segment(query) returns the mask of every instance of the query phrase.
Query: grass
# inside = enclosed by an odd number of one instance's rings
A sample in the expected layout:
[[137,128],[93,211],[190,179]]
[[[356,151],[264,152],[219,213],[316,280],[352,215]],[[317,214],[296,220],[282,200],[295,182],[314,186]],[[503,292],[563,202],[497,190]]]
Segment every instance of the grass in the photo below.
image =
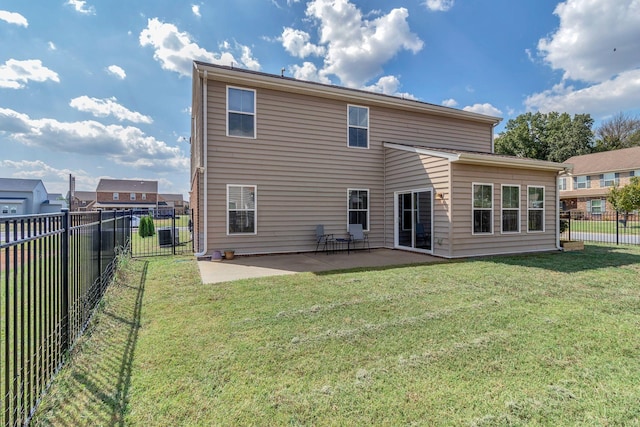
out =
[[636,234],[640,233],[640,225],[637,221],[629,222],[626,227],[621,223],[615,221],[603,220],[605,221],[583,220],[571,220],[570,227],[571,225],[571,232],[586,232],[610,234],[615,234],[617,227],[619,234]]
[[125,275],[110,289],[90,335],[83,340],[69,367],[59,377],[35,417],[34,425],[430,425],[640,425],[640,248],[588,245],[584,252],[489,258],[457,262],[372,270],[291,275],[202,286],[194,260],[186,257],[158,258],[130,262]]

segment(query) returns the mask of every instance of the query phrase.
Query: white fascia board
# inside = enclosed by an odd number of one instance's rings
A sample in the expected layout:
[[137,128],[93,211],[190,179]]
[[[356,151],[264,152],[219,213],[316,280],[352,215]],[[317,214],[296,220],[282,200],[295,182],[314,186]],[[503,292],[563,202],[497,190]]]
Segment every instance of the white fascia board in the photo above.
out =
[[460,153],[458,159],[451,161],[456,161],[461,163],[494,166],[519,168],[524,169],[530,169],[556,171],[559,172],[569,170],[572,165],[547,161],[519,158],[515,158],[493,157],[484,155],[469,153]]

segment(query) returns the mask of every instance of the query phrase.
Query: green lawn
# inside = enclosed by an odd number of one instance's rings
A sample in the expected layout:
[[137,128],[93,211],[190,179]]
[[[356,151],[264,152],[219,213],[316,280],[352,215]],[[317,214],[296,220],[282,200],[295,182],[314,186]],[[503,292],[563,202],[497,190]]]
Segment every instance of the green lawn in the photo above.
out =
[[192,257],[161,257],[130,261],[110,291],[87,337],[42,404],[34,420],[35,425],[368,425],[466,425],[470,426],[567,425],[640,425],[640,248],[588,245],[584,251],[527,256],[493,258],[376,270],[293,275],[202,286]]
[[571,220],[570,224],[571,232],[590,232],[595,233],[616,234],[616,227],[620,234],[640,234],[640,225],[637,221],[629,222],[626,228],[622,223],[617,224],[616,221],[597,221],[591,220],[587,221],[583,220]]

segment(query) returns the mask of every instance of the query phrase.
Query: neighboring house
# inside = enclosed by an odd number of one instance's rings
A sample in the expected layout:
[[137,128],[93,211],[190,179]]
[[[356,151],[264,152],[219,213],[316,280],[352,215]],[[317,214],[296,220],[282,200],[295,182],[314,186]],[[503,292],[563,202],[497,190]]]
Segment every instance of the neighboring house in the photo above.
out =
[[50,200],[50,197],[42,181],[35,179],[24,179],[0,178],[0,216],[9,216],[59,212],[65,206],[59,200]]
[[186,214],[184,199],[182,194],[159,194],[159,209],[166,208],[171,208],[175,209],[176,214]]
[[614,210],[606,200],[610,188],[615,185],[623,186],[629,183],[631,177],[640,175],[640,146],[623,149],[603,152],[571,157],[565,162],[573,165],[573,170],[562,175],[559,180],[561,210],[576,211],[591,216]]
[[89,191],[74,191],[69,197],[71,207],[70,210],[73,211],[89,211],[94,209],[94,205],[97,199],[97,193]]
[[194,242],[198,257],[217,250],[234,249],[238,255],[314,251],[316,246],[316,225],[323,224],[325,232],[344,237],[350,223],[360,223],[368,235],[371,247],[404,249],[449,258],[483,255],[558,250],[557,174],[569,165],[493,154],[493,134],[499,118],[391,96],[199,62],[193,64],[190,206],[194,214]]
[[101,179],[96,189],[96,201],[93,206],[94,209],[116,210],[125,209],[132,209],[149,210],[157,209],[158,205],[158,181],[110,179]]

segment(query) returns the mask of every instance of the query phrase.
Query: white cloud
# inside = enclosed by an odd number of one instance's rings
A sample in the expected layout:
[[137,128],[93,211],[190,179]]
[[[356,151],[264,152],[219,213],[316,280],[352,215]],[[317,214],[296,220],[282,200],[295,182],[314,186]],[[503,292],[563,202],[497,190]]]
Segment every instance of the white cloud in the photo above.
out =
[[464,107],[463,110],[466,111],[473,112],[490,116],[498,117],[502,115],[502,111],[495,107],[489,103],[485,103],[483,104],[476,104],[469,106]]
[[[236,43],[235,50],[240,54],[241,60],[236,60],[233,53],[228,51],[219,53],[212,53],[201,47],[193,41],[188,33],[179,31],[175,25],[162,22],[156,18],[148,19],[148,26],[140,33],[139,40],[141,46],[151,46],[154,50],[154,58],[160,63],[162,68],[186,76],[190,76],[192,71],[192,61],[197,60],[222,65],[242,66],[257,71],[260,67],[259,62],[253,58],[249,47]],[[226,49],[231,49],[230,45],[226,42]]]
[[624,71],[636,68],[640,65],[640,50],[637,45],[640,38],[640,0],[568,0],[559,4],[553,13],[561,19],[558,30],[548,38],[539,39],[538,52],[553,69],[564,71],[564,79],[581,80],[587,82],[603,82]]
[[[382,66],[402,50],[408,50],[415,53],[422,49],[423,43],[417,35],[411,32],[407,21],[408,11],[404,8],[393,9],[389,13],[370,20],[364,18],[361,11],[354,5],[346,0],[312,0],[307,5],[306,14],[318,27],[320,37],[318,45],[309,44],[312,46],[323,47],[326,51],[323,67],[317,72],[321,81],[331,75],[336,75],[345,86],[361,88],[382,72]],[[283,38],[283,42],[290,39]],[[307,34],[300,31],[298,34]]]
[[19,161],[5,160],[0,162],[0,166],[8,177],[26,179],[42,179],[46,188],[49,193],[61,193],[65,198],[69,188],[69,174],[75,175],[77,183],[81,183],[89,191],[95,191],[98,182],[98,178],[93,178],[89,176],[87,172],[81,169],[59,169],[52,166],[41,160],[23,160]]
[[196,16],[199,17],[201,17],[200,8],[200,6],[195,4],[191,6],[192,13]]
[[151,117],[144,115],[140,113],[131,111],[125,107],[117,103],[117,99],[114,97],[107,99],[103,99],[91,98],[87,96],[81,96],[71,100],[69,106],[83,112],[87,112],[91,114],[95,117],[105,117],[112,116],[121,122],[126,120],[131,122],[151,124],[153,121]]
[[447,99],[443,100],[441,104],[444,106],[451,107],[455,107],[459,104],[458,103],[455,99],[451,98],[449,99]]
[[425,4],[428,9],[432,11],[447,11],[452,8],[454,4],[454,0],[426,0]]
[[52,119],[32,119],[28,115],[9,109],[0,108],[0,134],[7,139],[21,143],[26,146],[61,152],[103,157],[127,166],[152,170],[156,172],[183,171],[189,167],[189,158],[183,154],[179,147],[170,147],[165,143],[145,134],[138,128],[130,126],[104,125],[96,121],[62,122]]
[[72,6],[78,12],[82,14],[95,14],[95,11],[93,7],[86,7],[86,1],[82,0],[68,0],[66,4]]
[[291,68],[292,73],[294,78],[301,80],[312,81],[318,82],[326,84],[330,84],[331,82],[326,76],[320,75],[319,71],[315,64],[311,62],[305,61],[302,66],[297,65],[293,65]]
[[366,86],[364,88],[365,90],[401,97],[407,99],[417,99],[412,94],[404,92],[398,92],[401,85],[399,79],[394,76],[390,75],[381,77],[377,82],[372,85]]
[[48,44],[49,49],[53,51],[57,50],[57,48],[55,44],[51,41],[49,41]]
[[30,81],[43,82],[49,80],[56,82],[60,82],[58,74],[48,68],[43,66],[40,60],[22,60],[8,59],[4,65],[0,65],[0,88],[21,89]]
[[303,31],[294,29],[289,27],[285,27],[280,39],[285,50],[292,55],[300,58],[304,58],[311,55],[320,56],[325,55],[325,48],[322,46],[318,46],[309,42],[310,38],[309,34]]
[[564,82],[556,85],[551,89],[543,92],[534,94],[526,98],[525,105],[528,110],[547,112],[556,111],[574,113],[589,113],[597,117],[601,117],[625,110],[637,109],[640,96],[640,69],[622,72],[613,79],[577,90],[571,86],[566,86]]
[[111,65],[107,67],[107,71],[111,74],[121,79],[125,79],[126,78],[126,74],[124,70],[120,67],[116,65]]
[[557,5],[554,12],[561,20],[556,32],[538,41],[538,54],[552,69],[564,71],[562,80],[550,89],[528,96],[524,102],[527,110],[556,111],[574,113],[588,113],[600,118],[627,109],[637,109],[640,96],[640,50],[637,45],[640,38],[640,0],[619,0],[614,2],[607,0],[567,0]]
[[7,23],[21,26],[28,27],[28,22],[26,18],[22,15],[18,13],[14,12],[4,11],[6,10],[0,10],[0,20],[6,21]]

